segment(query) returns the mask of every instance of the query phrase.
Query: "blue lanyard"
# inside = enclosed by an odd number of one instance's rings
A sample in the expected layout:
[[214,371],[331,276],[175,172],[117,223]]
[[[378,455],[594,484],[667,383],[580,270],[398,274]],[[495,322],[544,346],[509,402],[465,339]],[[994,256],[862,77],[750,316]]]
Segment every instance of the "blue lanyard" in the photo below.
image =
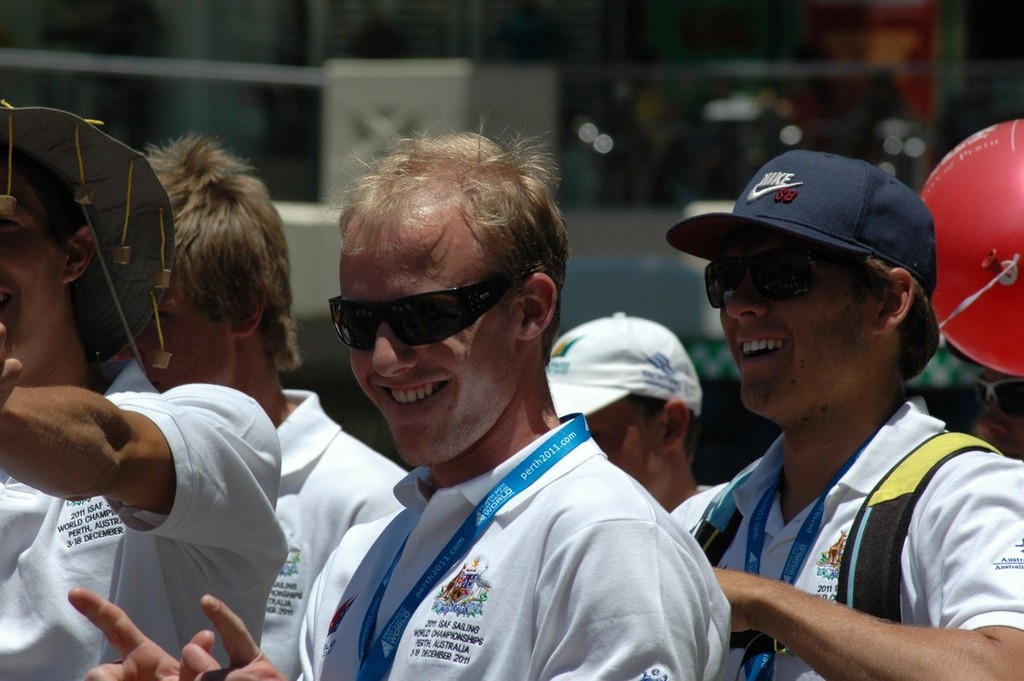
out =
[[360,633],[359,646],[362,661],[356,681],[377,681],[387,674],[393,661],[393,655],[412,614],[427,594],[455,562],[461,559],[489,525],[498,511],[510,500],[526,489],[578,445],[589,439],[590,434],[583,415],[576,415],[567,426],[556,431],[535,450],[534,454],[523,461],[504,477],[474,509],[435,558],[388,621],[371,645],[371,638],[384,594],[405,547],[408,537],[403,542],[376,590],[365,615]]
[[[869,439],[856,450],[836,473],[825,490],[816,501],[810,512],[803,522],[784,565],[780,579],[788,583],[793,584],[819,531],[824,512],[825,501],[828,494],[854,463],[866,445],[874,436]],[[748,526],[745,571],[749,573],[760,574],[760,564],[763,550],[766,522],[780,482],[782,474],[781,470],[773,484],[765,491],[757,505]],[[773,652],[753,655],[745,664],[748,681],[766,681],[773,678],[775,656]]]

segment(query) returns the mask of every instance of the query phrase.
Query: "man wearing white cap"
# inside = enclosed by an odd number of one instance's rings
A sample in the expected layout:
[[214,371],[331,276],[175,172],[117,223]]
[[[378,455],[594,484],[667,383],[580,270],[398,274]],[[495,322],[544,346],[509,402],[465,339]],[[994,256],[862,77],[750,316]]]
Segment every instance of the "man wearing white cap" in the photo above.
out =
[[670,512],[699,490],[691,469],[700,430],[702,391],[693,363],[677,336],[667,328],[653,321],[618,313],[611,316],[587,322],[565,333],[556,341],[547,370],[551,391],[559,415],[579,412],[586,416],[592,435],[610,460],[642,484]]

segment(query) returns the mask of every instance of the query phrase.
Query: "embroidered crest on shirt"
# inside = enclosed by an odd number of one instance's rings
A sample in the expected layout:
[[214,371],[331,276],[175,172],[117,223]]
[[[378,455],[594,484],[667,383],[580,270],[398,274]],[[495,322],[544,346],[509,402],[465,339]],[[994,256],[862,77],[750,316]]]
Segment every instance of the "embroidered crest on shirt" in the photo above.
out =
[[342,620],[350,608],[357,596],[352,596],[340,604],[329,624],[326,638],[321,652],[322,658],[327,658],[334,650],[338,642],[337,638],[335,634]]
[[267,615],[277,615],[291,617],[301,616],[303,609],[304,590],[297,577],[300,570],[302,548],[292,545],[289,549],[288,557],[282,567],[269,595],[266,611]]
[[483,578],[482,573],[486,570],[486,566],[481,565],[480,559],[474,559],[468,563],[464,564],[458,574],[441,589],[436,596],[432,608],[433,612],[443,615],[450,613],[460,616],[469,617],[475,617],[482,614],[483,605],[488,598],[490,587],[489,582]]
[[846,531],[840,531],[840,535],[837,541],[826,551],[821,553],[816,565],[817,569],[816,573],[818,577],[832,581],[836,580],[838,577],[847,537]]
[[333,634],[337,629],[341,621],[351,606],[356,597],[353,596],[342,603],[337,610],[331,620],[328,629],[328,635]]
[[301,561],[301,548],[294,546],[290,546],[288,556],[279,573],[279,577],[292,577],[298,574],[299,570],[299,565]]
[[643,673],[639,681],[670,681],[670,677],[664,672],[657,668],[653,668],[644,672]]

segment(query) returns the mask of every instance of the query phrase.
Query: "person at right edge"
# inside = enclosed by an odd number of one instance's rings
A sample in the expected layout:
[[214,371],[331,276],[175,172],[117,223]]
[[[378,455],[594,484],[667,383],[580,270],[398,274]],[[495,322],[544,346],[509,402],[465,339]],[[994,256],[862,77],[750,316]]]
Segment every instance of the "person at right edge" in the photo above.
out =
[[[889,174],[863,161],[818,152],[789,151],[769,161],[752,179],[730,213],[703,214],[681,221],[670,229],[666,238],[675,249],[710,260],[705,272],[708,302],[719,311],[724,334],[739,370],[743,405],[779,425],[782,433],[765,454],[728,483],[688,499],[672,514],[694,530],[717,567],[716,574],[732,606],[733,637],[724,678],[795,680],[1020,679],[1024,646],[1024,468],[967,434],[944,434],[945,423],[929,415],[922,399],[906,395],[905,382],[921,372],[937,348],[938,328],[930,298],[937,281],[932,215],[917,194]],[[925,442],[945,442],[957,440],[955,454],[933,469],[906,514],[906,535],[883,559],[899,568],[892,594],[900,612],[888,620],[855,610],[858,594],[875,597],[882,574],[854,575],[843,588],[844,562],[861,564],[881,549],[858,540],[877,530],[882,506],[856,521],[864,501],[897,463]],[[702,535],[717,509],[730,508],[739,526]],[[721,545],[720,559],[709,548]]]
[[981,410],[972,427],[972,432],[995,446],[1006,456],[1018,459],[1024,459],[1024,377],[1007,374],[992,368],[983,366],[974,383],[975,394],[981,406]]

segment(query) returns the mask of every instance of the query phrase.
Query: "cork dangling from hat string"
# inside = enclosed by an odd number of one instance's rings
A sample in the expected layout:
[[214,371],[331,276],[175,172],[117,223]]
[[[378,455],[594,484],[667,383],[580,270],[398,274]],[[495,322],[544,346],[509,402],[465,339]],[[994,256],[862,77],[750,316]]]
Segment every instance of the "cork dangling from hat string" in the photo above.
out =
[[[127,265],[131,262],[132,252],[128,239],[129,228],[131,220],[132,192],[135,163],[133,158],[129,163],[125,192],[124,215],[121,233],[120,245],[113,249],[112,262],[116,265]],[[93,188],[86,182],[85,164],[80,141],[80,128],[76,125],[74,129],[75,135],[75,148],[79,171],[79,183],[75,186],[74,195],[76,203],[83,207],[82,211],[97,244],[100,242],[88,212],[83,206],[92,204]],[[140,366],[144,366],[140,353],[123,310],[104,258],[100,256],[99,262],[126,334],[132,354]],[[170,284],[170,270],[166,268],[166,238],[162,207],[159,211],[159,221],[161,241],[160,254],[161,268],[154,276],[154,289],[164,289]],[[167,368],[171,354],[164,349],[162,333],[158,333],[159,341],[159,348],[153,359],[153,366],[157,368]],[[156,304],[157,300],[155,293],[151,290],[148,295],[154,304],[154,318],[159,331],[159,311]],[[85,120],[90,124],[102,124],[100,121]]]
[[13,116],[8,116],[8,132],[6,186],[5,193],[0,196],[0,215],[12,215],[16,208],[17,202],[16,198],[12,195],[13,169]]
[[[156,330],[158,342],[158,349],[154,351],[151,361],[151,367],[158,369],[167,369],[172,354],[165,349],[157,297],[151,290],[149,295],[153,308],[153,318]],[[161,244],[160,252],[161,262],[161,270],[157,273],[154,285],[156,289],[165,289],[169,286],[171,272],[166,263],[166,233],[164,229],[163,210],[160,208],[160,222]],[[131,344],[137,358],[139,354],[133,339]]]

